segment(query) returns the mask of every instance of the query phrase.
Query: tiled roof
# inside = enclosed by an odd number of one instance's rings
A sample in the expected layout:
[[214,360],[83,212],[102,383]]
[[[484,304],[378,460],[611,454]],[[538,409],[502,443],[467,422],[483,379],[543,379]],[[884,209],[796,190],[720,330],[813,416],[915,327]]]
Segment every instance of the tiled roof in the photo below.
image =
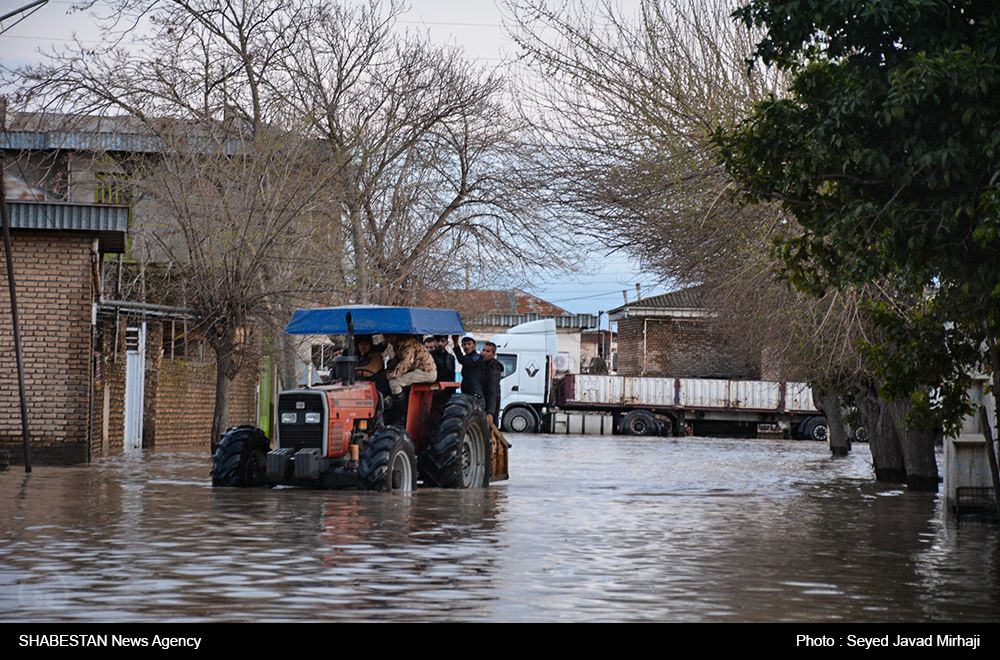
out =
[[648,309],[703,309],[702,298],[702,285],[696,285],[684,289],[642,299],[618,307],[608,312],[613,314],[629,309],[643,308]]
[[517,315],[536,314],[541,317],[569,315],[568,311],[542,299],[517,289],[497,290],[453,289],[429,292],[421,304],[430,307],[452,308],[458,310],[463,316],[470,315]]

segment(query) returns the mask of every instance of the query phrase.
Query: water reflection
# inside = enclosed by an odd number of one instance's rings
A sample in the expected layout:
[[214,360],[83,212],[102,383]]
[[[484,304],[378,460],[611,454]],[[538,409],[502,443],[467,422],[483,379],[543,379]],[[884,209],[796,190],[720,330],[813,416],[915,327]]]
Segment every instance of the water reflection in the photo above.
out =
[[464,620],[989,621],[1000,611],[1000,545],[994,525],[945,523],[936,497],[872,486],[865,446],[846,460],[831,460],[822,446],[811,443],[712,439],[658,440],[524,435],[515,441],[511,482],[482,491],[421,490],[409,496],[288,489],[250,490],[211,489],[206,458],[198,454],[148,455],[71,468],[36,468],[34,474],[0,473],[0,619],[100,621],[299,620]]

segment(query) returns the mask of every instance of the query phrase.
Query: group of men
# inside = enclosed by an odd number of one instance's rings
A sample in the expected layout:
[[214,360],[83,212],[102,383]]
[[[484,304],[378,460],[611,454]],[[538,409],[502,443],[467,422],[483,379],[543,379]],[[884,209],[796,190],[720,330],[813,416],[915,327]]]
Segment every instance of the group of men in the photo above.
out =
[[359,335],[354,338],[358,354],[357,377],[374,381],[378,390],[385,396],[399,397],[405,387],[415,383],[454,382],[456,375],[456,361],[462,365],[461,393],[480,399],[490,422],[495,423],[499,415],[500,393],[500,381],[503,375],[503,367],[496,358],[496,344],[487,341],[481,353],[476,351],[476,340],[472,334],[462,335],[452,335],[454,357],[447,352],[448,337],[444,335],[426,335],[421,342],[415,335],[386,335],[386,341],[392,348],[393,356],[386,365],[382,354],[386,345],[375,345],[371,335]]

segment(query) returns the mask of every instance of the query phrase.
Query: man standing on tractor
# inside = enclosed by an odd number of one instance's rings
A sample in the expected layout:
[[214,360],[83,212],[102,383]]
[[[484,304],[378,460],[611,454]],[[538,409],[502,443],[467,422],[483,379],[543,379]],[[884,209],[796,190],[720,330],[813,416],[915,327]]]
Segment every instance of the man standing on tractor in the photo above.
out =
[[454,382],[455,378],[456,364],[455,357],[448,353],[446,349],[447,336],[443,335],[427,335],[424,339],[424,344],[429,350],[437,368],[437,382]]
[[454,355],[462,367],[461,393],[478,398],[480,402],[484,402],[483,382],[484,378],[484,363],[480,354],[475,350],[476,344],[475,338],[471,333],[467,333],[461,337],[461,348],[459,348],[459,335],[453,335],[452,339],[454,343]]
[[497,345],[492,342],[486,342],[481,353],[482,360],[484,365],[483,374],[483,393],[487,420],[494,425],[499,416],[499,411],[501,396],[501,381],[504,369],[502,364],[496,358]]

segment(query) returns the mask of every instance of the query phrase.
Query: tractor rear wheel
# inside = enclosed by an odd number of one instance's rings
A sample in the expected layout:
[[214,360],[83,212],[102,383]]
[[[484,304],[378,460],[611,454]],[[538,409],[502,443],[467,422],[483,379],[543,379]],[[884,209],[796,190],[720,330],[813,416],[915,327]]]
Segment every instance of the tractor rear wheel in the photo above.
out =
[[361,490],[410,492],[416,489],[417,473],[414,446],[407,433],[399,427],[390,426],[381,429],[372,434],[365,443],[359,458],[357,473],[357,488]]
[[471,396],[458,394],[448,402],[435,435],[426,445],[420,456],[420,473],[426,485],[444,488],[475,488],[488,486],[492,475],[492,447],[484,410],[479,400]]
[[230,427],[223,435],[213,458],[212,485],[216,487],[247,487],[266,485],[266,455],[269,450],[269,441],[261,429],[249,426]]

